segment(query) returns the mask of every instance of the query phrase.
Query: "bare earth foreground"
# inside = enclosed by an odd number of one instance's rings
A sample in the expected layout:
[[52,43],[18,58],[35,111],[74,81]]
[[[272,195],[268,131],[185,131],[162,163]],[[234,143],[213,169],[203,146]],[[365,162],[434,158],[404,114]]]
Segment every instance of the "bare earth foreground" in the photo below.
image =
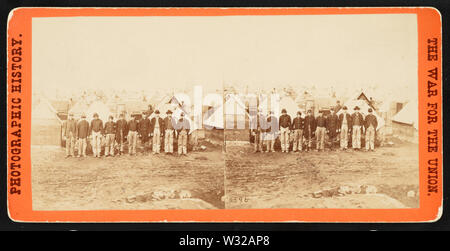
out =
[[224,194],[224,157],[221,149],[208,149],[201,152],[194,152],[184,157],[161,155],[145,155],[139,154],[135,157],[124,155],[119,157],[97,158],[90,156],[86,158],[70,158],[66,159],[64,149],[39,147],[32,146],[32,188],[33,210],[81,210],[134,209],[207,209],[224,208],[224,202],[220,199]]
[[[226,192],[227,208],[405,208],[419,208],[419,198],[418,194],[419,184],[418,145],[406,143],[399,143],[394,146],[377,148],[375,152],[369,152],[348,150],[347,152],[336,151],[291,153],[252,153],[251,147],[228,147],[226,159]],[[376,188],[376,192],[372,191],[362,191],[342,193],[342,187],[352,189],[370,187],[371,189]]]

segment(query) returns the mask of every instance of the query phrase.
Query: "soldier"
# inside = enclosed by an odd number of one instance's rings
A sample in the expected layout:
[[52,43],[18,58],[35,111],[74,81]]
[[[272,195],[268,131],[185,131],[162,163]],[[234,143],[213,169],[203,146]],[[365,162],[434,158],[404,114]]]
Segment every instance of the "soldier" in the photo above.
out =
[[366,151],[374,151],[374,145],[376,129],[378,125],[377,119],[375,115],[372,114],[373,111],[370,107],[368,110],[369,114],[365,117],[364,127],[366,132],[365,137],[365,143]]
[[316,119],[316,134],[315,132],[316,138],[316,150],[319,151],[323,151],[324,149],[325,136],[327,125],[327,120],[324,116],[323,111],[319,111],[319,115]]
[[78,157],[86,157],[87,138],[89,135],[89,124],[86,120],[86,115],[82,114],[81,119],[77,124],[76,135],[76,137],[78,141]]
[[146,113],[142,113],[143,119],[140,120],[138,124],[138,130],[141,140],[141,144],[143,149],[143,153],[146,153],[147,151],[147,145],[149,141],[150,127],[150,119],[147,117],[150,116]]
[[138,123],[137,118],[136,116],[132,116],[134,117],[129,121],[127,125],[128,133],[127,139],[129,148],[129,156],[136,155],[136,149],[138,133]]
[[297,149],[300,153],[302,150],[303,146],[303,134],[304,124],[304,120],[301,116],[301,111],[299,111],[297,112],[297,116],[298,117],[294,118],[291,128],[293,132],[294,139],[293,140],[293,152],[297,152]]
[[163,119],[159,117],[160,112],[159,110],[155,110],[155,117],[152,118],[150,125],[150,132],[152,137],[153,135],[152,146],[153,154],[158,154],[160,153],[161,143],[161,138],[163,134],[164,127],[164,123]]
[[290,130],[292,121],[290,115],[288,115],[286,109],[282,109],[282,114],[279,119],[279,124],[280,136],[281,146],[282,152],[284,152],[288,153],[290,144],[289,139]]
[[92,145],[93,153],[94,157],[99,157],[100,159],[101,151],[101,140],[103,132],[103,122],[99,117],[97,113],[94,113],[93,118],[95,118],[91,121],[90,130],[91,135],[92,139]]
[[342,107],[339,100],[337,100],[336,103],[336,105],[333,110],[337,113],[339,112],[339,111]]
[[339,128],[339,119],[337,115],[336,114],[337,111],[335,107],[332,111],[332,115],[331,113],[327,118],[327,128],[329,137],[330,145],[330,149],[333,150],[334,150],[334,143],[335,143]]
[[119,120],[117,120],[116,125],[116,141],[119,147],[119,155],[122,155],[124,152],[124,146],[125,138],[128,132],[127,131],[127,122],[124,118],[124,114],[122,112],[119,116]]
[[364,122],[364,120],[362,114],[358,111],[361,109],[357,106],[354,107],[354,112],[352,115],[352,146],[354,150],[359,150],[361,147],[361,140],[362,126]]
[[74,157],[74,147],[76,140],[76,136],[77,132],[76,131],[77,127],[77,123],[73,117],[73,113],[69,113],[67,121],[64,124],[63,128],[64,132],[64,136],[66,143],[66,158],[70,157]]
[[184,117],[184,113],[181,113],[181,117],[178,122],[177,124],[178,142],[178,154],[181,155],[186,155],[187,153],[187,148],[188,136],[190,128],[190,124],[188,120],[185,118]]
[[309,151],[311,147],[312,141],[313,135],[314,137],[315,127],[315,119],[313,115],[312,114],[312,110],[308,110],[307,115],[304,120],[304,129],[303,133],[304,133],[307,145],[307,147],[306,151]]
[[263,151],[264,131],[266,122],[266,118],[265,117],[260,109],[258,109],[258,112],[256,116],[256,128],[251,128],[251,132],[254,138],[254,153],[258,152],[259,151]]
[[172,116],[172,112],[171,110],[167,110],[166,115],[167,115],[163,122],[164,126],[164,150],[166,154],[173,154],[173,145],[174,133],[174,129],[176,125],[176,122]]
[[351,132],[352,126],[352,119],[351,115],[347,113],[348,108],[344,105],[342,109],[344,111],[339,116],[340,140],[340,149],[343,150],[347,150],[348,146],[348,133]]
[[116,123],[114,123],[113,118],[114,120],[113,116],[109,116],[109,121],[105,123],[104,130],[104,132],[106,140],[105,151],[105,157],[108,157],[110,154],[113,158],[114,154],[114,147],[116,131]]
[[275,141],[278,133],[279,127],[278,123],[278,119],[274,116],[274,112],[272,111],[270,111],[270,113],[267,119],[267,127],[265,136],[266,142],[266,152],[275,152],[274,147]]

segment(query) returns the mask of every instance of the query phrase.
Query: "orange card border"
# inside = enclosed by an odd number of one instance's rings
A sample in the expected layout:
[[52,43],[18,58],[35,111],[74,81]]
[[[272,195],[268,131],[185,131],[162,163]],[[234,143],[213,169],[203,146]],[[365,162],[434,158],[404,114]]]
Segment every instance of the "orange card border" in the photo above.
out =
[[[432,222],[438,220],[442,214],[443,183],[442,144],[442,43],[441,16],[437,9],[429,7],[382,8],[178,8],[18,8],[11,11],[8,20],[7,99],[7,175],[8,213],[11,219],[18,222]],[[104,16],[222,16],[245,15],[341,15],[364,14],[407,14],[416,14],[418,26],[418,73],[419,103],[419,165],[420,207],[415,209],[228,209],[206,210],[105,210],[83,211],[32,211],[30,144],[31,122],[31,62],[32,18],[43,17]],[[430,79],[429,70],[438,68],[436,84],[437,94],[429,97],[427,84]],[[428,134],[430,130],[437,130],[438,137],[437,144],[438,152],[428,152]],[[438,43],[437,60],[432,61],[428,60],[429,39],[436,38]],[[432,159],[438,159],[438,178],[429,179],[428,161]],[[435,114],[427,104],[437,103],[437,122],[428,124],[428,116]],[[438,186],[437,192],[429,192],[429,184]],[[17,46],[21,47],[20,56],[17,50],[13,53]],[[21,72],[20,84],[17,76],[17,71]],[[12,189],[20,190],[20,194],[11,192]],[[13,39],[22,43],[13,45]],[[19,122],[21,126],[13,125],[14,121]],[[13,139],[15,144],[20,143],[20,147],[13,146]],[[19,128],[21,133],[20,137],[16,136]],[[21,88],[19,93],[17,85]],[[15,69],[11,69],[15,63]],[[20,63],[21,69],[17,68]]]

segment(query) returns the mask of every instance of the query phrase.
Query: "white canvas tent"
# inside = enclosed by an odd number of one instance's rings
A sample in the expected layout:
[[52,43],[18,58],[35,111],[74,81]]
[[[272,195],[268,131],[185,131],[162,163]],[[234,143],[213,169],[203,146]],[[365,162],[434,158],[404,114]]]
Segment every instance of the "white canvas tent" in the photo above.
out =
[[284,96],[280,98],[279,103],[279,111],[281,115],[281,109],[286,109],[288,115],[290,115],[292,119],[293,118],[297,116],[297,112],[300,110],[301,110],[302,114],[302,117],[306,116],[304,111],[299,108],[298,104],[291,98],[287,96]]
[[62,122],[57,115],[57,113],[50,104],[50,103],[45,100],[41,100],[40,102],[36,104],[32,107],[31,138],[31,145],[61,145],[61,128]]
[[82,114],[86,114],[86,110],[87,111],[89,107],[86,101],[82,100],[78,102],[73,106],[69,109],[69,113],[73,113],[75,119],[80,119]]
[[393,117],[392,121],[409,125],[413,126],[417,131],[418,129],[418,105],[416,101],[410,101]]
[[89,107],[86,112],[86,119],[89,121],[93,119],[93,114],[96,113],[100,116],[99,117],[103,122],[104,124],[107,120],[108,122],[108,117],[113,114],[109,107],[104,103],[100,101],[94,101]]
[[[349,100],[348,100],[342,105],[347,107],[349,109],[347,110],[349,114],[353,114],[354,112],[354,107],[357,106],[360,108],[360,113],[365,117],[368,113],[368,109],[371,108],[369,104],[364,100],[360,99],[359,100],[353,99]],[[375,111],[372,113],[376,116],[378,124],[377,129],[378,130],[384,126],[385,122],[383,118]],[[342,109],[336,114],[338,115],[342,114],[343,110]]]

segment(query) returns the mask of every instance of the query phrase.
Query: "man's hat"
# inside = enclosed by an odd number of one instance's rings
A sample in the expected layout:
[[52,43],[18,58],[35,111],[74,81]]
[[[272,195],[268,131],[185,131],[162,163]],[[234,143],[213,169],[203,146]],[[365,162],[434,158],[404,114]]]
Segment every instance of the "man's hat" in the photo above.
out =
[[303,113],[300,111],[298,111],[297,114],[300,115]]
[[360,109],[357,105],[356,107],[355,105],[354,110],[360,110]]
[[372,112],[373,111],[371,107],[370,109],[369,107],[368,112]]
[[160,112],[161,111],[157,110],[156,109],[155,114],[160,114]]
[[172,114],[173,112],[171,110],[167,110],[166,114]]
[[81,118],[86,118],[86,116],[87,115],[83,114],[82,113]]
[[287,113],[286,109],[282,109],[282,113]]
[[347,106],[342,106],[344,107],[341,109],[346,110],[348,109]]
[[94,112],[93,117],[99,117],[99,116],[96,112],[95,114]]

